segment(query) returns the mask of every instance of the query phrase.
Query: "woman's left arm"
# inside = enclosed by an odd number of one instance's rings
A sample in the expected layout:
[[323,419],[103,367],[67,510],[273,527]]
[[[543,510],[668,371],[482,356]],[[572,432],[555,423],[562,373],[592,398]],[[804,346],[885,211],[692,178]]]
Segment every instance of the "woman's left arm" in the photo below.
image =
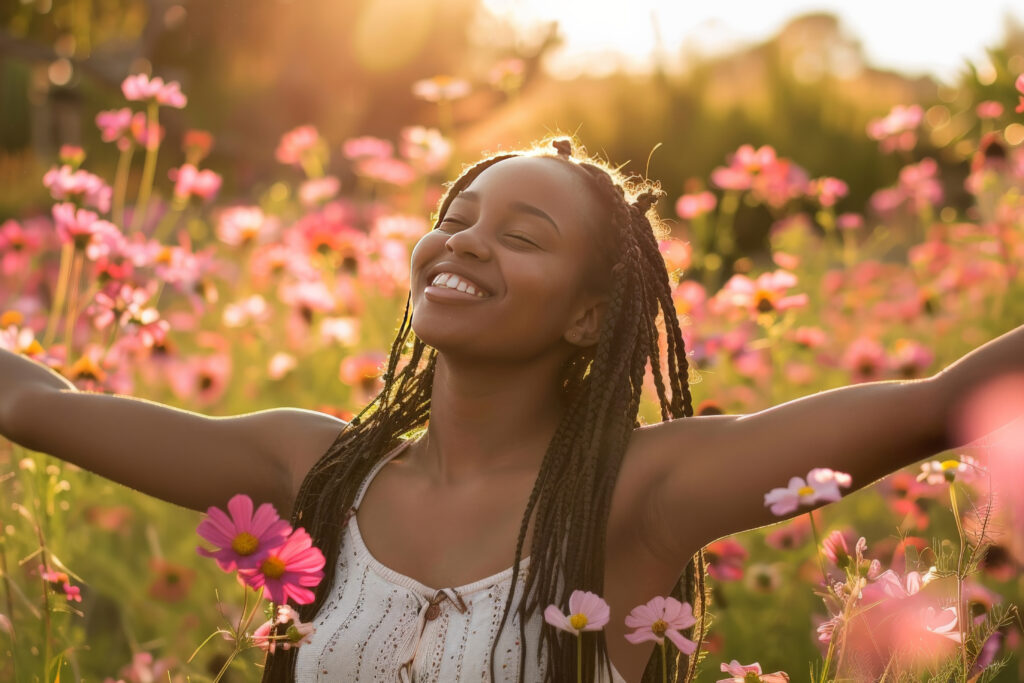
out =
[[[633,444],[648,460],[651,483],[643,517],[648,538],[657,538],[661,553],[677,553],[684,563],[696,549],[718,538],[781,520],[764,506],[764,494],[774,487],[784,487],[792,476],[805,477],[811,468],[822,467],[848,473],[853,477],[849,492],[863,487],[899,469],[940,452],[963,445],[954,426],[966,399],[977,389],[999,377],[1024,372],[1024,325],[975,349],[928,379],[856,384],[814,394],[747,415],[707,416],[669,421],[637,430]],[[702,513],[699,532],[693,522],[695,513]]]

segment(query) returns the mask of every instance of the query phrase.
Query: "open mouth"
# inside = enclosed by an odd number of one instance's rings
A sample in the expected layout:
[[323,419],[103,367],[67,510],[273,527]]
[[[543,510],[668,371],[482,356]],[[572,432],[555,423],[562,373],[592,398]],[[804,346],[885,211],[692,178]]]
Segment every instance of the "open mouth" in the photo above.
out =
[[431,283],[432,287],[440,289],[452,290],[480,298],[487,298],[491,295],[480,286],[465,277],[446,272],[437,274]]

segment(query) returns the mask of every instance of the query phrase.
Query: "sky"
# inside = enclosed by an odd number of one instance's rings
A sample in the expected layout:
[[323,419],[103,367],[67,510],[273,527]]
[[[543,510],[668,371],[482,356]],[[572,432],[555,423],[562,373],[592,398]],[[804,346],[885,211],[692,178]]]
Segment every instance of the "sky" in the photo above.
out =
[[492,11],[526,24],[540,20],[558,20],[567,43],[563,52],[547,64],[557,74],[599,73],[610,62],[594,58],[612,51],[625,54],[625,68],[640,68],[651,55],[655,21],[666,51],[674,55],[685,42],[698,45],[706,52],[725,52],[739,45],[753,43],[772,37],[791,17],[814,11],[827,11],[838,16],[845,32],[862,43],[869,65],[897,69],[911,75],[929,75],[951,83],[967,59],[983,67],[985,46],[1000,44],[1007,15],[1024,24],[1024,2],[1007,2],[1003,0],[971,0],[965,3],[924,2],[920,0],[747,0],[723,0],[696,2],[689,0],[631,0],[608,2],[597,0],[483,0]]

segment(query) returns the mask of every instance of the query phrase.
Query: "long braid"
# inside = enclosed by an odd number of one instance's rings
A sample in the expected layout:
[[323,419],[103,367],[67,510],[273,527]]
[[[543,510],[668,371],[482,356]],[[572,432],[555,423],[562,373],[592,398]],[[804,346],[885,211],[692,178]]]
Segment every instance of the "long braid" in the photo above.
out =
[[[512,579],[498,633],[508,621],[530,518],[537,514],[523,598],[516,609],[521,639],[519,681],[524,682],[527,619],[546,604],[564,604],[568,589],[603,591],[606,533],[611,496],[632,431],[639,425],[637,418],[645,369],[650,364],[663,419],[692,416],[686,356],[665,267],[647,215],[657,197],[640,194],[632,204],[616,172],[599,164],[571,159],[571,142],[555,141],[558,157],[539,147],[529,151],[492,156],[468,168],[447,188],[434,221],[437,227],[457,194],[489,166],[516,155],[543,156],[561,159],[586,178],[596,198],[608,208],[608,223],[594,235],[611,272],[606,317],[595,346],[581,349],[568,360],[561,378],[566,408],[543,459],[522,520],[516,547]],[[391,349],[380,394],[341,433],[304,479],[292,515],[293,524],[303,524],[326,557],[325,575],[313,603],[299,609],[303,620],[312,620],[329,595],[338,563],[343,525],[337,510],[350,510],[358,489],[374,466],[406,436],[427,424],[437,353],[412,334],[408,299],[403,319]],[[576,667],[575,647],[564,634],[545,625],[536,655],[539,664],[543,649],[549,653],[545,682],[571,679]],[[671,593],[693,603],[698,621],[698,656],[705,628],[706,602],[703,556],[698,552]],[[294,676],[295,650],[280,651],[268,657],[263,681],[292,681]],[[584,678],[593,679],[595,658],[611,676],[604,631],[597,631],[596,658],[591,650],[584,658]],[[697,655],[681,664],[679,652],[670,667],[672,681],[690,680],[696,672]],[[667,339],[668,387],[664,382],[657,323],[660,311]],[[653,653],[644,672],[644,681],[653,681],[660,661]],[[496,636],[490,651],[491,674],[494,678]]]

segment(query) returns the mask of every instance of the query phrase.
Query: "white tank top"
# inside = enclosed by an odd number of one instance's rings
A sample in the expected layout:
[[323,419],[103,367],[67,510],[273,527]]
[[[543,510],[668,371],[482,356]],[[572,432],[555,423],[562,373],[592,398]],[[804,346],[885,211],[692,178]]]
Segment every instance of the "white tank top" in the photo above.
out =
[[[452,588],[434,589],[385,566],[370,554],[360,534],[355,513],[371,480],[385,463],[397,455],[410,441],[404,441],[373,468],[358,492],[347,519],[335,576],[329,595],[314,620],[315,632],[311,642],[299,648],[295,671],[295,683],[327,682],[338,683],[471,683],[490,680],[489,666],[490,648],[496,638],[512,576],[512,567],[476,582]],[[516,683],[520,665],[519,620],[514,607],[520,603],[530,557],[521,559],[513,605],[495,651],[495,683]],[[542,610],[536,610],[526,625],[526,668],[523,681],[531,683],[542,680],[546,665],[546,647],[538,662],[537,651],[541,643]],[[607,683],[607,671],[598,666],[598,683]],[[612,683],[626,683],[613,665]]]

